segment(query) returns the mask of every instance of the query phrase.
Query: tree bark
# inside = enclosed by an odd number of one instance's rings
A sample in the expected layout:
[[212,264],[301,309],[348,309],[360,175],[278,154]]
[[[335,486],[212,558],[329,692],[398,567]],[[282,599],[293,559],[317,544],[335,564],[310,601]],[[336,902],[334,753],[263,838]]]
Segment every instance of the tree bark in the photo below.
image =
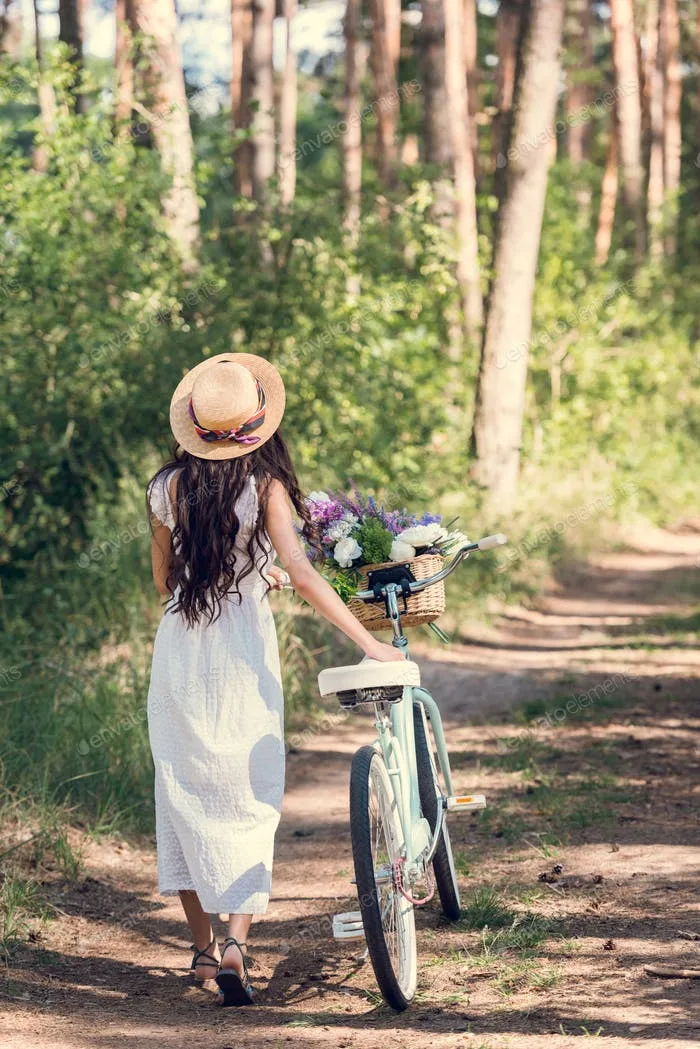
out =
[[479,181],[480,163],[478,145],[478,132],[477,117],[479,110],[479,79],[478,56],[477,9],[476,0],[464,0],[464,53],[471,139],[475,180]]
[[115,73],[116,77],[115,118],[118,135],[128,134],[133,109],[134,89],[133,33],[135,23],[135,17],[132,0],[117,0],[116,7]]
[[515,84],[517,57],[526,5],[526,0],[501,0],[496,17],[496,48],[498,61],[496,71],[496,98],[497,114],[493,122],[493,141],[494,167],[497,172],[505,167]]
[[0,0],[0,54],[16,59],[20,57],[22,49],[23,19],[21,0]]
[[297,83],[297,58],[293,44],[293,19],[296,13],[296,0],[283,0],[283,10],[286,28],[286,53],[280,100],[280,134],[279,175],[280,197],[282,205],[288,206],[294,199],[296,182],[296,155]]
[[663,254],[662,230],[664,195],[664,105],[663,72],[659,44],[659,0],[647,0],[647,45],[645,67],[645,91],[649,130],[649,172],[647,194],[647,219],[649,235],[649,248],[651,256],[657,259]]
[[342,141],[344,210],[344,226],[349,245],[352,249],[356,248],[359,238],[361,213],[362,156],[361,101],[361,82],[359,52],[359,44],[361,9],[361,0],[347,0],[344,23],[345,55],[344,131]]
[[591,131],[591,120],[585,108],[592,102],[591,86],[588,79],[594,66],[592,31],[592,0],[568,0],[566,13],[564,34],[570,61],[568,72],[568,86],[566,98],[567,128],[567,157],[574,166],[578,166],[589,155]]
[[275,172],[274,78],[273,69],[273,22],[275,14],[275,0],[253,0],[252,51],[252,86],[251,103],[254,110],[252,140],[252,182],[254,199],[263,205],[267,205],[269,198],[269,184]]
[[393,19],[393,0],[370,0],[370,10],[372,22],[372,57],[371,61],[375,86],[374,106],[377,119],[379,177],[386,187],[392,188],[396,186],[398,171],[398,155],[397,132],[399,105],[395,25]]
[[641,127],[642,119],[639,87],[640,83],[637,44],[633,15],[633,0],[611,0],[612,52],[615,81],[619,139],[619,153],[624,201],[635,226],[635,248],[638,258],[643,255],[645,248],[644,209],[643,204],[643,175],[641,151]]
[[[70,49],[71,61],[79,77],[83,67],[83,43],[82,14],[83,0],[59,0],[58,6],[59,22],[59,40],[67,44]],[[80,90],[75,90],[73,95],[76,111],[83,112],[85,107],[85,99]]]
[[445,80],[455,194],[455,222],[457,242],[457,275],[461,296],[465,336],[470,340],[478,334],[483,318],[479,273],[475,177],[473,163],[472,141],[470,133],[464,50],[464,31],[462,6],[452,0],[444,0],[445,44]]
[[[55,125],[56,101],[53,85],[44,77],[43,64],[43,52],[40,28],[40,14],[38,6],[38,0],[33,0],[34,25],[35,29],[35,55],[38,72],[38,100],[42,133],[46,139],[53,133]],[[33,147],[32,168],[39,173],[45,173],[48,167],[48,150],[46,144],[42,142]]]
[[425,158],[428,163],[444,169],[451,160],[450,130],[445,73],[445,35],[444,0],[423,0],[422,9],[423,13],[420,34],[421,69],[422,74],[424,105],[424,138]]
[[660,35],[660,48],[663,65],[663,146],[664,168],[665,224],[665,249],[667,254],[674,255],[676,251],[678,214],[678,198],[680,187],[681,149],[681,72],[678,0],[661,0]]
[[[251,0],[231,0],[232,58],[232,69],[230,91],[232,130],[235,142],[239,132],[249,128],[251,119],[250,106],[250,99],[252,88],[252,56],[251,52],[252,34],[252,11]],[[250,140],[246,139],[234,146],[234,184],[236,192],[240,195],[248,198],[252,197],[252,149]]]
[[173,180],[163,198],[163,209],[169,233],[187,266],[194,263],[199,236],[199,211],[193,172],[193,144],[181,55],[177,37],[177,21],[174,0],[134,0],[134,11],[137,29],[153,42],[147,78],[150,108],[152,112],[152,131],[163,169]]
[[614,110],[610,116],[610,125],[605,167],[601,189],[601,197],[595,244],[595,260],[598,265],[604,265],[608,260],[612,237],[618,189],[618,169],[617,165],[618,145],[618,137],[617,118]]
[[501,205],[494,259],[494,272],[483,339],[474,426],[477,480],[486,487],[492,505],[503,513],[512,508],[517,493],[534,288],[546,192],[549,160],[560,72],[559,52],[561,46],[564,0],[531,0],[514,107],[513,126],[505,177],[505,195]]

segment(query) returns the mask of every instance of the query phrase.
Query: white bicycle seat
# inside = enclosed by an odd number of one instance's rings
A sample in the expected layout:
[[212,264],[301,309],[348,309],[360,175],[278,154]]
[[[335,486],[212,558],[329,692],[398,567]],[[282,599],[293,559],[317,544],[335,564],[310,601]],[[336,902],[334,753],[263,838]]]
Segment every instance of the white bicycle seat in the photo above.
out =
[[418,665],[411,661],[381,662],[365,658],[360,664],[325,669],[319,674],[318,683],[321,696],[325,696],[348,691],[396,686],[420,687],[420,674]]

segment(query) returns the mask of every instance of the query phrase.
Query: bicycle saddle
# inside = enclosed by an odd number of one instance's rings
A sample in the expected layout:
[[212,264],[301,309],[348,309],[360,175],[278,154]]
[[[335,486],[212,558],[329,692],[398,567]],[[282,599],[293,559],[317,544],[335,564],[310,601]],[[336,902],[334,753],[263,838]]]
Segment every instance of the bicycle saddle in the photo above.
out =
[[402,697],[404,687],[420,687],[420,673],[418,665],[411,661],[382,662],[366,659],[359,664],[325,669],[319,674],[318,683],[321,696],[336,694],[341,705],[347,707],[363,702],[399,701]]

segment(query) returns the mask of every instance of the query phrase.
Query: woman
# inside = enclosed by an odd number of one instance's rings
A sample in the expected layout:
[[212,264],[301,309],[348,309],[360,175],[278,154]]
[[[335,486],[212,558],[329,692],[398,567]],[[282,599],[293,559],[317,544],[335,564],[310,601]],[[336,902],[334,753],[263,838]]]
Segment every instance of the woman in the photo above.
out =
[[[278,646],[267,594],[290,579],[297,592],[373,659],[386,661],[404,658],[394,647],[379,642],[357,621],[330,586],[311,566],[300,541],[292,513],[296,510],[305,538],[314,542],[311,523],[287,448],[278,430],[284,412],[285,394],[281,376],[269,362],[253,354],[225,353],[202,362],[184,376],[171,400],[170,422],[178,447],[174,459],[159,470],[147,489],[152,523],[152,563],[155,586],[168,601],[155,640],[148,704],[149,732],[154,762],[159,887],[162,894],[179,894],[192,933],[195,980],[217,979],[220,1005],[243,1005],[253,1001],[245,959],[246,939],[253,915],[266,912],[270,893],[274,838],[280,815],[284,782],[283,707]],[[229,915],[228,935],[219,954],[209,915],[223,912]],[[275,551],[285,571],[273,565]]]

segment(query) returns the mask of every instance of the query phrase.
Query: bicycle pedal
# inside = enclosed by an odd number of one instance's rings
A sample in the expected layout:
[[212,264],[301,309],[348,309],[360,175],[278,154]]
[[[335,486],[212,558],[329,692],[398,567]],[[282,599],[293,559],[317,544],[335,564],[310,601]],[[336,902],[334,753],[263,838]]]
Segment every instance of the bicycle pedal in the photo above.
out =
[[467,811],[483,809],[486,807],[486,799],[484,795],[461,795],[457,796],[450,796],[446,798],[445,807],[448,811]]
[[364,931],[361,912],[346,912],[334,915],[332,925],[333,935],[336,940],[360,939],[364,939]]

